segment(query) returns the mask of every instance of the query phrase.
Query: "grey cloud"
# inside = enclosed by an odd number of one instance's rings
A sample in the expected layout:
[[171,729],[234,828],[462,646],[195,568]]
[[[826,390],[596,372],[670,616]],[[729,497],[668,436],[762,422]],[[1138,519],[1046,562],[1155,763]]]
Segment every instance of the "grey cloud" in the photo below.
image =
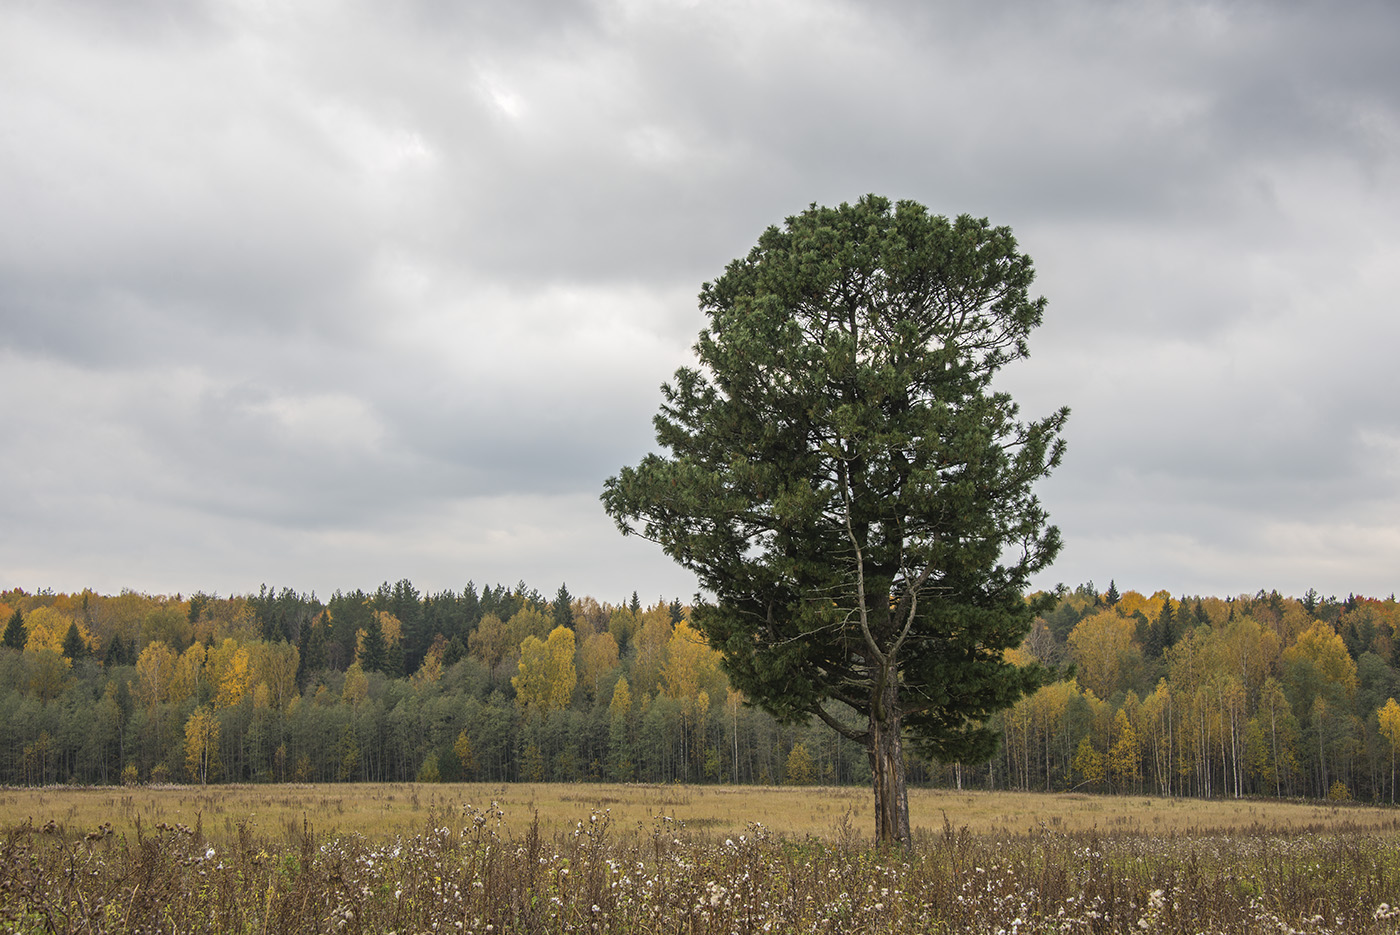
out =
[[[602,479],[649,448],[658,386],[686,356],[701,321],[693,294],[786,214],[874,191],[1011,225],[1036,261],[1050,309],[1031,358],[1005,379],[1030,416],[1070,403],[1069,457],[1043,496],[1069,543],[1055,574],[1070,581],[1158,574],[1140,586],[1233,593],[1274,562],[1284,587],[1309,587],[1308,560],[1340,582],[1347,529],[1386,555],[1374,519],[1395,512],[1387,447],[1398,437],[1391,347],[1400,98],[1394,5],[1154,4],[815,3],[789,7],[583,3],[344,5],[334,9],[150,3],[53,3],[0,14],[0,362],[0,394],[23,450],[0,454],[1,516],[27,545],[0,549],[0,572],[81,576],[122,568],[140,588],[163,563],[193,577],[327,581],[334,566],[366,573],[385,555],[411,556],[449,587],[488,576],[450,563],[524,564],[501,577],[565,580],[579,593],[609,576],[595,555],[664,575],[636,540],[615,540],[593,502]],[[1379,563],[1357,559],[1361,582],[1326,587],[1383,590]],[[132,561],[112,559],[126,526],[138,548]]]

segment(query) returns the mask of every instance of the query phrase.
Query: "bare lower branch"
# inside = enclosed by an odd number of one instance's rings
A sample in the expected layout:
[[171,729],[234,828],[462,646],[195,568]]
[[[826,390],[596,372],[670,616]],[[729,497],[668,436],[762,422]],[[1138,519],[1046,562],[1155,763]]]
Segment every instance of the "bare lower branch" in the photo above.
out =
[[840,735],[863,746],[868,746],[869,740],[869,730],[857,730],[842,724],[821,707],[814,709],[813,713]]

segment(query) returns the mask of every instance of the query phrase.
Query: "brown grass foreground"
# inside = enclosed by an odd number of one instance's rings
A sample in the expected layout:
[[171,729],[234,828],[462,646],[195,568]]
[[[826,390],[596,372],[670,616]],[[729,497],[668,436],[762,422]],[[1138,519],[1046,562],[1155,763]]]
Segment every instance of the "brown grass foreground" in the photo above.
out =
[[361,933],[410,932],[732,935],[755,933],[1166,933],[1289,933],[1393,935],[1400,918],[1400,853],[1395,810],[1274,803],[1234,803],[918,791],[911,796],[917,837],[910,850],[876,850],[859,833],[868,816],[865,790],[617,786],[364,786],[2,790],[0,848],[0,932]]
[[[420,832],[432,816],[495,804],[504,814],[504,833],[522,836],[537,816],[541,832],[548,835],[574,825],[593,811],[608,813],[616,832],[646,831],[659,815],[714,837],[732,837],[756,821],[781,838],[829,838],[836,834],[867,837],[873,824],[871,794],[866,788],[551,784],[334,784],[326,785],[184,786],[117,788],[0,788],[0,828],[53,823],[59,831],[80,835],[106,824],[119,834],[133,834],[138,817],[147,829],[161,824],[200,827],[204,837],[216,843],[233,841],[240,826],[265,838],[299,840],[304,821],[324,838],[352,832],[380,840]],[[1400,837],[1400,809],[1326,803],[1177,799],[1126,796],[914,790],[909,795],[915,833],[943,830],[946,824],[979,836],[999,831],[1021,835],[1042,829],[1069,832],[1142,832],[1158,834],[1353,830]]]

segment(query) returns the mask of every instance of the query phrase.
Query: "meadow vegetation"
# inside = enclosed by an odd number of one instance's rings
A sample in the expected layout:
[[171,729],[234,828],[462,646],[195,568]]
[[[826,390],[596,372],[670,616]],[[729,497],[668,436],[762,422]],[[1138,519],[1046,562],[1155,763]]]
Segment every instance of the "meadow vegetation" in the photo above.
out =
[[1400,603],[1359,599],[1176,599],[1084,587],[1065,593],[1016,654],[1077,666],[1075,679],[1048,686],[993,719],[1006,738],[990,764],[912,763],[911,847],[891,852],[872,845],[870,775],[856,747],[822,725],[788,726],[743,703],[677,603],[622,607],[498,588],[422,597],[405,582],[372,595],[338,595],[325,604],[285,592],[238,599],[3,593],[9,614],[0,651],[0,783],[0,863],[0,931],[33,932],[1140,932],[1400,932],[1400,813],[1391,807],[1400,739]]
[[[23,932],[534,932],[703,933],[759,932],[1235,932],[1383,933],[1399,926],[1400,824],[1393,810],[1268,802],[1222,809],[1216,803],[1067,796],[931,793],[914,795],[915,839],[909,850],[881,850],[862,837],[856,790],[587,786],[400,786],[195,790],[5,790],[0,855],[0,930]],[[741,809],[772,816],[769,821],[741,821]]]
[[[298,840],[306,821],[324,838],[355,832],[379,840],[417,833],[431,817],[467,803],[495,803],[504,812],[504,829],[519,836],[532,821],[548,836],[571,826],[589,810],[608,813],[615,833],[640,833],[660,815],[693,833],[732,837],[755,820],[789,838],[828,838],[848,821],[861,834],[870,828],[871,797],[865,787],[786,787],[653,784],[443,783],[248,785],[81,788],[60,786],[0,788],[0,828],[53,825],[62,834],[78,834],[106,824],[118,834],[134,835],[139,820],[146,829],[162,824],[199,828],[204,839],[225,845],[244,832],[285,843]],[[926,834],[941,829],[946,821],[975,835],[1035,833],[1042,825],[1051,831],[1154,834],[1325,833],[1344,829],[1400,839],[1400,810],[1351,804],[1263,799],[1244,801],[1175,798],[913,789],[909,797],[913,828]]]

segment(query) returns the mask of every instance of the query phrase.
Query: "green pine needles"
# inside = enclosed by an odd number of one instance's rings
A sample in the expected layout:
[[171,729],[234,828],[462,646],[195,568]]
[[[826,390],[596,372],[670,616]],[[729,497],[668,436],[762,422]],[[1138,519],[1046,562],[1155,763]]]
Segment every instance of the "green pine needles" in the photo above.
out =
[[699,602],[692,619],[722,655],[730,679],[752,702],[789,721],[818,717],[868,750],[875,782],[878,836],[886,842],[910,840],[902,745],[906,737],[923,753],[970,762],[989,757],[997,742],[985,719],[1048,681],[1045,669],[1006,662],[1005,651],[1020,644],[1038,608],[1024,598],[1029,577],[1050,564],[1061,542],[1032,489],[1061,459],[1066,408],[1038,421],[1020,421],[1016,403],[990,385],[1000,367],[1027,354],[1027,336],[1041,321],[1045,300],[1028,295],[1034,270],[1008,229],[965,216],[950,221],[913,202],[867,196],[854,205],[812,208],[763,234],[755,248],[700,291],[700,305],[710,318],[696,345],[699,366],[678,370],[655,420],[658,442],[669,454],[652,454],[607,481],[602,500],[622,531],[656,541],[699,580],[712,599]]

